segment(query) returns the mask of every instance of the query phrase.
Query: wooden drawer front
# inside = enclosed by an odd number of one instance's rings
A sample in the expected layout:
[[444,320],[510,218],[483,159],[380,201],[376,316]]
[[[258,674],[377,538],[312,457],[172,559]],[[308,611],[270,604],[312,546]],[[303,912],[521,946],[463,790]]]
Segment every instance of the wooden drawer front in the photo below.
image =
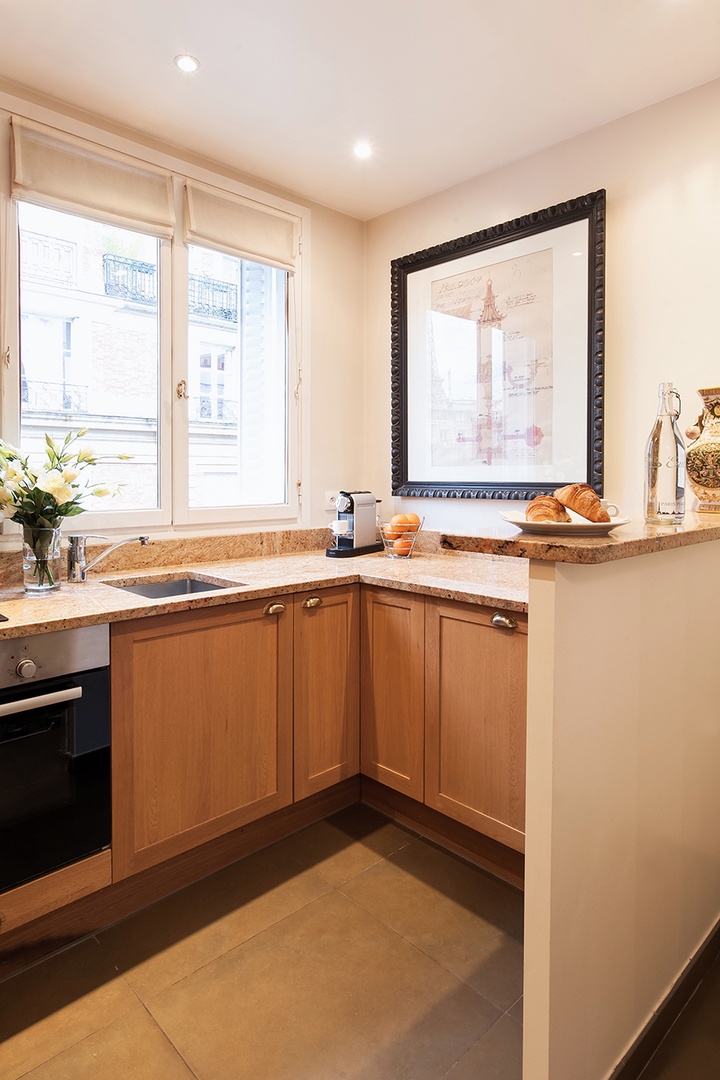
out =
[[517,624],[517,630],[498,629],[491,620],[495,609],[429,599],[426,606],[426,746],[425,803],[518,850],[524,850],[526,673],[527,661],[527,617],[507,611]]
[[419,801],[423,800],[424,718],[424,597],[404,592],[365,586],[362,597],[361,669],[361,770],[363,774]]

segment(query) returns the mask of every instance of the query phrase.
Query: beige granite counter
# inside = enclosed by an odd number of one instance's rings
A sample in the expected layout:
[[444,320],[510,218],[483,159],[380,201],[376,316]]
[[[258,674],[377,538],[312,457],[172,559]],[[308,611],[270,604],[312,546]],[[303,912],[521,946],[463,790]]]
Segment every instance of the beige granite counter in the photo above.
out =
[[[325,529],[281,531],[199,538],[152,539],[146,547],[128,543],[92,570],[86,583],[65,583],[49,597],[27,597],[21,587],[19,551],[0,554],[0,610],[9,620],[0,624],[0,637],[7,638],[91,624],[219,605],[325,587],[359,582],[519,611],[527,611],[529,560],[594,564],[720,539],[720,520],[714,515],[687,514],[683,527],[655,529],[635,520],[602,538],[557,537],[528,535],[498,517],[497,527],[485,528],[482,536],[423,533],[410,560],[392,560],[380,554],[338,559],[327,558],[323,547],[329,533]],[[222,591],[151,600],[119,589],[115,585],[172,579],[190,573],[223,585]],[[104,549],[101,545],[89,550],[89,560]]]
[[641,521],[631,520],[627,525],[619,526],[605,537],[546,536],[523,533],[520,529],[498,517],[497,524],[489,528],[484,525],[482,535],[462,535],[442,534],[440,538],[441,547],[449,551],[479,553],[525,559],[583,564],[597,564],[720,539],[720,515],[687,513],[682,526],[650,526]]
[[[360,582],[469,602],[494,605],[508,610],[527,611],[528,563],[523,560],[417,549],[409,560],[387,559],[383,553],[350,558],[330,559],[323,551],[300,551],[243,558],[183,560],[161,564],[152,557],[152,543],[146,548],[128,548],[141,565],[103,573],[103,563],[82,583],[63,583],[56,592],[46,597],[26,597],[20,585],[7,583],[0,588],[0,612],[9,618],[0,625],[0,637],[6,638],[138,617],[219,605],[325,587]],[[115,585],[174,579],[190,573],[228,587],[224,591],[159,599],[150,599],[118,589]]]

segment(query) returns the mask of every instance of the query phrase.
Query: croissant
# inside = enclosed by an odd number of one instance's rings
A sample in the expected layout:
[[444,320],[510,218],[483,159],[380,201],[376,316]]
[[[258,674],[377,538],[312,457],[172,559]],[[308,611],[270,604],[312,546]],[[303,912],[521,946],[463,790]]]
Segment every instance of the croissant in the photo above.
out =
[[571,510],[583,517],[593,522],[610,522],[610,516],[602,506],[601,501],[595,492],[588,484],[580,483],[575,483],[555,490],[554,497]]
[[544,521],[570,523],[571,519],[561,502],[551,496],[538,496],[529,503],[526,509],[526,520],[540,522]]

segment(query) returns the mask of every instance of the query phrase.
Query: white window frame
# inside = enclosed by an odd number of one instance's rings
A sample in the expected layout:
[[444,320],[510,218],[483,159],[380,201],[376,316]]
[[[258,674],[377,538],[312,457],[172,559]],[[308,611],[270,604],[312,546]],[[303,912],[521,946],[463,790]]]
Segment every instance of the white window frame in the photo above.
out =
[[[24,101],[19,109],[18,100],[0,92],[0,120],[9,121],[11,112],[94,142],[116,153],[125,153],[172,172],[176,222],[173,240],[159,238],[160,285],[158,295],[160,347],[159,366],[158,453],[159,509],[85,513],[64,523],[64,531],[119,533],[146,531],[156,534],[195,534],[273,526],[302,526],[301,463],[303,393],[301,351],[308,324],[309,296],[302,279],[309,280],[307,269],[310,223],[310,209],[175,158]],[[182,237],[184,178],[206,184],[298,218],[302,251],[288,280],[287,353],[287,488],[285,503],[267,506],[190,508],[188,494],[188,419],[186,403],[175,390],[188,375],[187,309],[188,251]],[[0,137],[0,327],[2,342],[0,417],[2,438],[15,445],[19,444],[20,410],[19,303],[17,210],[10,192],[10,123]],[[12,522],[6,522],[3,531],[12,535],[20,529]],[[102,483],[101,468],[97,469],[97,480]],[[88,431],[88,444],[92,446],[92,431]],[[87,217],[99,220],[90,210]]]

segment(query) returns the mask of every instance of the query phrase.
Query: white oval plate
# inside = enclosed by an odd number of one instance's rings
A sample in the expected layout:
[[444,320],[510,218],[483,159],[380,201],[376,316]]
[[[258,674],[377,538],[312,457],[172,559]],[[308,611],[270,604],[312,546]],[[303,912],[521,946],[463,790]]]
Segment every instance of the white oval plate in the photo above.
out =
[[607,522],[600,522],[596,523],[573,515],[573,519],[570,523],[562,522],[546,522],[528,521],[523,513],[518,511],[499,514],[502,518],[527,533],[556,536],[606,536],[612,530],[631,521],[628,517],[616,517]]

